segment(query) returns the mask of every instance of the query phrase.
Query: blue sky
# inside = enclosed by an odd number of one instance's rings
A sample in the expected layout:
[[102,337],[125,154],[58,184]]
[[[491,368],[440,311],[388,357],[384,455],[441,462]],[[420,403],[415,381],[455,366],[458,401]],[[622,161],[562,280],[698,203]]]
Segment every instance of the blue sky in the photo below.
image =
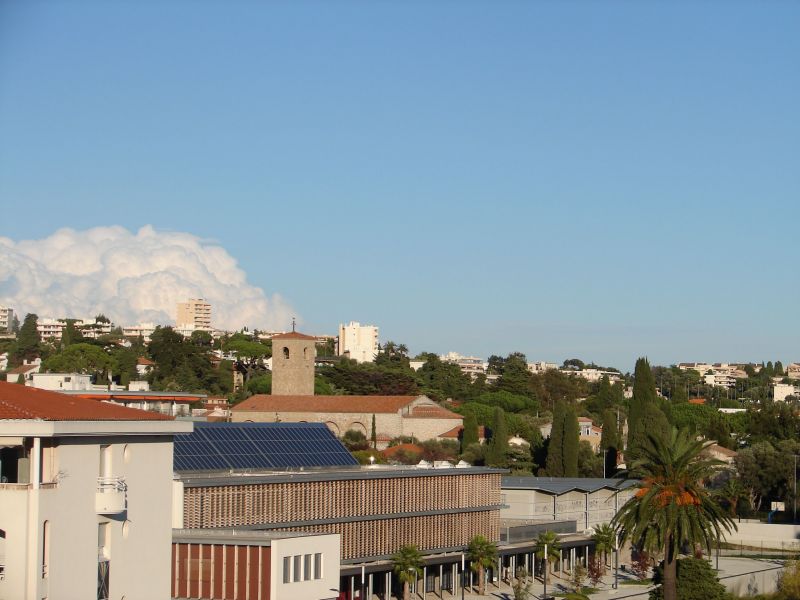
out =
[[560,360],[575,356],[629,370],[641,354],[662,365],[681,360],[800,360],[800,261],[800,118],[800,4],[793,2],[147,2],[5,2],[0,9],[0,235],[15,240],[45,238],[60,227],[85,228],[107,225],[185,232],[215,241],[236,258],[252,284],[285,297],[310,331],[333,333],[339,321],[359,320],[381,326],[381,338],[404,342],[413,350],[456,351],[483,356],[521,350],[533,360]]

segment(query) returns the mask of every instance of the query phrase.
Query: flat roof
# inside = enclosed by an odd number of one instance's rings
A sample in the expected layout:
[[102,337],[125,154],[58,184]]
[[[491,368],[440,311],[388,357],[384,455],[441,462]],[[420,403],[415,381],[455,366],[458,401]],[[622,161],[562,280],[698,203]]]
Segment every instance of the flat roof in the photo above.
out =
[[339,535],[320,532],[294,532],[263,530],[219,529],[172,529],[172,543],[194,543],[263,546],[270,546],[273,540],[300,538],[305,537],[314,537],[324,535]]
[[187,487],[207,487],[231,485],[249,485],[267,483],[302,482],[372,479],[404,478],[434,476],[454,476],[470,474],[505,474],[508,470],[483,467],[461,467],[437,468],[410,466],[371,465],[370,466],[339,467],[282,471],[240,471],[236,472],[222,471],[203,473],[177,473],[177,478]]
[[619,491],[636,485],[637,481],[618,478],[576,478],[503,476],[501,485],[501,489],[532,490],[558,495],[572,491],[592,492],[602,489],[607,489]]

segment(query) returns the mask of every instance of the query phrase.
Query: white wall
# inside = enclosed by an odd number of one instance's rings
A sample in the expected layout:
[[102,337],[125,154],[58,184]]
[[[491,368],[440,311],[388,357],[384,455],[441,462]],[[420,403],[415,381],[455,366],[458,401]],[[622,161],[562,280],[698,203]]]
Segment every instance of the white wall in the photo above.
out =
[[[115,437],[60,438],[52,462],[53,474],[58,474],[58,485],[51,489],[0,489],[0,529],[6,530],[6,577],[0,586],[0,598],[34,600],[83,600],[97,597],[98,539],[98,523],[110,523],[110,599],[122,600],[169,600],[171,565],[172,443],[169,436]],[[111,444],[111,475],[125,478],[127,485],[127,513],[104,516],[96,513],[95,502],[100,464],[100,444]],[[42,554],[42,529],[44,521],[49,521],[49,553],[47,577],[41,578]],[[34,572],[34,589],[25,590],[25,577]],[[50,469],[45,465],[44,481],[50,479]],[[26,546],[30,540],[35,546]]]
[[[287,599],[296,600],[321,600],[338,597],[339,583],[340,547],[340,537],[337,533],[328,535],[308,536],[272,540],[271,547],[271,593],[270,597],[279,600]],[[315,553],[322,553],[322,579],[317,580],[311,579],[307,581],[284,583],[284,557],[303,556],[310,554],[313,569],[313,557]]]

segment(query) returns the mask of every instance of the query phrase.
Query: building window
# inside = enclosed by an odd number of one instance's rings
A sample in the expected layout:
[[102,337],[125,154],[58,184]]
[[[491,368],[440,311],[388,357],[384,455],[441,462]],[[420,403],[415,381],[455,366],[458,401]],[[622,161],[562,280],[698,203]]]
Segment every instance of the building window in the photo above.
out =
[[283,558],[283,583],[291,583],[291,557],[288,556]]
[[98,557],[102,560],[110,558],[109,537],[109,523],[98,523]]
[[304,563],[304,567],[303,580],[306,581],[312,579],[312,554],[306,554],[303,561]]
[[288,347],[283,347],[283,353],[284,359],[289,359],[290,355]]
[[322,579],[322,554],[317,552],[314,556],[314,572],[313,579],[317,580]]
[[293,582],[300,582],[302,578],[302,555],[297,555],[293,557],[293,576],[292,578]]
[[41,574],[42,578],[47,578],[48,574],[49,555],[50,545],[50,524],[48,520],[43,522],[42,537],[42,567]]

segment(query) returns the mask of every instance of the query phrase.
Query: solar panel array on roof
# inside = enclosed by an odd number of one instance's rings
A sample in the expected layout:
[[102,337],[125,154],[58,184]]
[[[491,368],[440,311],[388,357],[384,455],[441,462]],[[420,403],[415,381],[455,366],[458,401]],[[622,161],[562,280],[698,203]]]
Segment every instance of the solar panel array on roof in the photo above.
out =
[[357,461],[323,423],[196,423],[193,433],[174,436],[174,471],[199,471],[255,469],[265,470],[358,465]]

